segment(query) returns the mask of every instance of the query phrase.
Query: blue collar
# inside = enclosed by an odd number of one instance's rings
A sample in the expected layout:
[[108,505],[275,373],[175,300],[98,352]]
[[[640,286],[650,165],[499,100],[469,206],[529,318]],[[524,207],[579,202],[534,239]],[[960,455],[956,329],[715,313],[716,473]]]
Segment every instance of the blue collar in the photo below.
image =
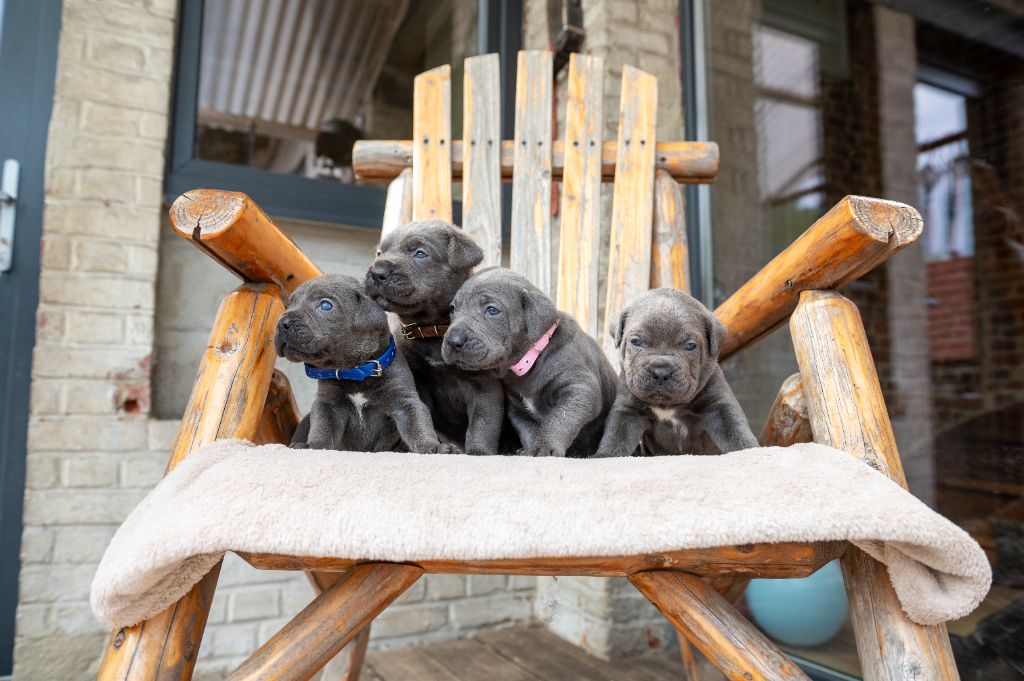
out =
[[378,358],[349,369],[319,369],[306,364],[305,369],[307,377],[319,380],[341,380],[362,381],[369,377],[380,377],[384,369],[390,365],[397,354],[394,337],[392,335],[387,350]]

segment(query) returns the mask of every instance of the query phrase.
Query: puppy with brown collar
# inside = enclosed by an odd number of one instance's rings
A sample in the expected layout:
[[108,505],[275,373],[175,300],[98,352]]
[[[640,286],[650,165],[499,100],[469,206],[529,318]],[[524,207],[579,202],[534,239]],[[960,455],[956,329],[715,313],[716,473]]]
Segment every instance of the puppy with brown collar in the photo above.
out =
[[508,415],[523,444],[522,453],[527,455],[584,457],[592,454],[601,436],[605,417],[615,397],[615,378],[613,370],[596,342],[582,331],[570,315],[558,311],[551,300],[523,276],[503,268],[490,268],[475,274],[457,292],[451,310],[451,325],[445,335],[442,351],[445,361],[467,371],[485,372],[499,379],[504,387]]
[[621,364],[616,397],[596,457],[630,456],[640,448],[641,454],[652,455],[729,452],[759,446],[717,360],[719,348],[726,335],[726,329],[701,303],[687,294],[673,289],[662,288],[649,291],[637,298],[610,325],[610,332],[620,353]]
[[456,442],[464,442],[467,454],[495,454],[498,450],[504,412],[504,397],[500,382],[490,374],[466,371],[447,365],[442,356],[443,337],[449,326],[449,308],[456,292],[483,258],[483,252],[471,237],[455,225],[439,221],[417,221],[399,228],[388,234],[379,245],[376,258],[365,276],[365,290],[386,310],[397,314],[402,325],[402,337],[398,339],[399,350],[408,359],[420,396],[430,409],[437,432]]
[[456,448],[439,442],[428,411],[417,395],[412,374],[404,357],[398,354],[384,310],[367,295],[354,277],[342,275],[326,275],[304,282],[290,296],[287,309],[279,319],[274,341],[277,354],[291,361],[305,363],[307,376],[318,380],[317,395],[310,412],[297,429],[292,447],[357,451],[389,451],[404,446],[413,452],[452,453]]

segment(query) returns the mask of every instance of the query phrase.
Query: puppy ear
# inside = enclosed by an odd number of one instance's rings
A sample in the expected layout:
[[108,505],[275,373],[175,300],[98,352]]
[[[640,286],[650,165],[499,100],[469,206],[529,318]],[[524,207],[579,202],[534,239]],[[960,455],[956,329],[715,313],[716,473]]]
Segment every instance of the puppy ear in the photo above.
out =
[[558,320],[558,311],[553,302],[539,290],[532,288],[523,288],[521,292],[523,309],[527,332],[532,343],[537,340]]
[[466,233],[462,229],[453,226],[449,237],[448,250],[448,260],[452,268],[456,270],[470,270],[483,261],[483,252],[479,245]]
[[717,358],[721,345],[724,341],[727,335],[726,327],[712,314],[708,312],[705,318],[706,335],[709,355],[714,358]]
[[614,347],[619,348],[622,343],[622,336],[624,331],[624,327],[627,317],[626,311],[622,311],[618,317],[609,324],[609,328],[608,330],[614,342]]

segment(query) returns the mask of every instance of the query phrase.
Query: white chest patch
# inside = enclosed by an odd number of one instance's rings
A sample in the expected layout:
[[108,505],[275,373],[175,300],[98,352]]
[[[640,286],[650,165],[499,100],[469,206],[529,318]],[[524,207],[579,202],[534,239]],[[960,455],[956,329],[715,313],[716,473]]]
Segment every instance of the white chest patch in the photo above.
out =
[[666,422],[677,426],[681,424],[680,420],[677,418],[676,411],[670,408],[664,408],[652,406],[651,409],[654,414],[659,421]]
[[349,395],[350,402],[352,402],[356,409],[360,419],[363,419],[363,408],[368,400],[362,393],[353,393]]

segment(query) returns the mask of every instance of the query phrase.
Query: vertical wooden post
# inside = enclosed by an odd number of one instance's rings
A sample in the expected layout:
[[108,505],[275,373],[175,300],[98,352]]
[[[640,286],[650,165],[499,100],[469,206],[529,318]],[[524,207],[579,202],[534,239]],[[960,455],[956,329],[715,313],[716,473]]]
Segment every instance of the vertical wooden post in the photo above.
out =
[[[222,303],[172,450],[168,470],[172,469],[194,450],[217,439],[255,437],[270,386],[275,357],[272,340],[277,320],[283,310],[279,287],[274,284],[245,284],[227,296]],[[187,681],[191,678],[220,570],[219,564],[175,604],[146,622],[113,631],[107,643],[98,676],[99,681]]]
[[451,184],[450,70],[450,65],[443,65],[421,74],[414,79],[414,89],[412,207],[414,220],[441,220],[450,222],[452,217]]
[[482,267],[499,266],[502,260],[501,128],[500,75],[500,63],[498,54],[489,54],[467,58],[464,62],[463,115],[463,129],[462,228],[477,241],[484,253]]
[[[841,449],[881,471],[903,487],[907,485],[870,350],[858,310],[853,303],[834,291],[804,291],[792,316],[790,326],[815,441]],[[911,622],[903,612],[884,566],[853,546],[844,553],[842,564],[864,681],[923,680],[950,680],[959,679],[945,626],[923,626]]]

